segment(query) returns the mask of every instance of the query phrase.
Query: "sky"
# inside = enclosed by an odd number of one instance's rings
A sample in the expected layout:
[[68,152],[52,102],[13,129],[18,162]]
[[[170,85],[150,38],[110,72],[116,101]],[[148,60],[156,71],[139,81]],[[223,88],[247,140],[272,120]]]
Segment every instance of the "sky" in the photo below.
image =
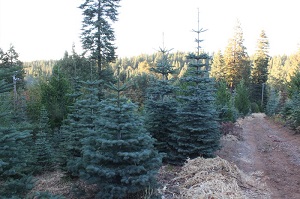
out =
[[[270,55],[289,54],[296,52],[299,47],[300,39],[300,27],[299,22],[300,16],[298,0],[171,0],[121,0],[119,11],[118,21],[113,24],[116,39],[115,44],[117,48],[116,54],[120,57],[128,57],[146,53],[156,52],[163,44],[163,34],[164,36],[164,46],[173,51],[183,51],[190,52],[195,50],[196,45],[194,41],[197,35],[191,31],[198,28],[198,8],[200,27],[208,31],[201,33],[200,38],[204,40],[201,45],[204,51],[212,53],[219,50],[224,51],[229,39],[233,36],[234,27],[239,19],[244,35],[244,44],[249,55],[254,54],[257,41],[261,30],[265,30],[270,44]],[[12,43],[20,56],[21,61],[45,60],[62,58],[65,51],[71,52],[72,47],[75,43],[77,53],[82,53],[80,37],[82,22],[82,11],[77,7],[85,0],[0,0],[0,46],[5,52]]]

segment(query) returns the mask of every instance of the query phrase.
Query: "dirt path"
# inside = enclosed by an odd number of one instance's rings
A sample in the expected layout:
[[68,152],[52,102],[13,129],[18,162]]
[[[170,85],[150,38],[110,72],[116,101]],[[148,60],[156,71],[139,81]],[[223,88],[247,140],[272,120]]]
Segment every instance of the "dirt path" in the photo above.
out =
[[[255,173],[260,174],[256,177],[263,183],[266,183],[272,199],[300,199],[300,134],[296,135],[291,131],[284,127],[275,123],[267,118],[266,118],[264,114],[254,114],[238,122],[242,130],[243,141],[235,141],[223,143],[224,145],[218,155],[227,160],[236,164],[244,172],[252,175]],[[259,194],[254,198],[263,198]]]

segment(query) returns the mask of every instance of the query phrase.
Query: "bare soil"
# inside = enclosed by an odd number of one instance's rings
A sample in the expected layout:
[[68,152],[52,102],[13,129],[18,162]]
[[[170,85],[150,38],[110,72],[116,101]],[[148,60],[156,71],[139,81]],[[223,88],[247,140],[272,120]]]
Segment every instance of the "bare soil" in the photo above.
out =
[[[239,169],[252,176],[254,172],[258,174],[257,178],[266,185],[272,199],[300,199],[300,134],[296,134],[292,131],[280,124],[277,124],[262,113],[257,113],[243,119],[239,120],[237,124],[240,128],[242,140],[238,141],[222,141],[223,147],[218,153],[219,156],[224,159],[237,165]],[[253,194],[248,198],[265,198],[259,194],[255,196]],[[249,192],[252,192],[256,190],[249,190]]]

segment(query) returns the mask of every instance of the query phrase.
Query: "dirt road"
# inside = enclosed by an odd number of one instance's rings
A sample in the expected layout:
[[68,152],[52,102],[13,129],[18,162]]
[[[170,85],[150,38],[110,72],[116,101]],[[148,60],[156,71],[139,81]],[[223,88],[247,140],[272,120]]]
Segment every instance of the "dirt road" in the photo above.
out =
[[[255,173],[260,174],[256,177],[263,183],[265,183],[272,199],[300,199],[300,135],[295,134],[287,128],[275,123],[269,119],[263,114],[254,114],[250,116],[238,121],[240,127],[243,140],[239,141],[226,142],[218,155],[227,160],[236,164],[240,169],[246,173],[251,174]],[[265,198],[258,194],[255,198]]]

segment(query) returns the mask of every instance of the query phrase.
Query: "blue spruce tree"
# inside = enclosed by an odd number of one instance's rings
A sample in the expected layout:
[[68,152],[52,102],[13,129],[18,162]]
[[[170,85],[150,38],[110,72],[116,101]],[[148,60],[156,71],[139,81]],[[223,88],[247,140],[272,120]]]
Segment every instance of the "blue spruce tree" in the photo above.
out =
[[88,135],[83,141],[83,163],[84,169],[82,173],[82,177],[91,183],[98,185],[99,191],[96,198],[123,198],[130,195],[137,199],[137,194],[143,194],[146,189],[156,189],[156,175],[161,164],[161,157],[154,148],[154,140],[146,130],[144,126],[143,122],[137,112],[137,106],[130,102],[128,99],[121,97],[120,93],[126,89],[126,85],[120,86],[120,80],[117,87],[110,83],[109,87],[117,92],[117,97],[100,102],[100,112],[94,129],[90,130]]
[[176,158],[177,164],[183,164],[187,158],[195,158],[199,156],[208,157],[212,157],[217,149],[219,149],[219,143],[220,135],[218,121],[218,114],[215,105],[215,91],[213,79],[209,78],[208,71],[207,72],[209,56],[205,53],[200,53],[200,43],[199,34],[205,30],[199,28],[199,18],[198,20],[198,28],[195,32],[197,33],[198,37],[196,41],[198,45],[197,53],[192,53],[187,56],[187,59],[191,60],[188,66],[188,69],[185,75],[180,80],[180,93],[178,97],[179,103],[180,103],[178,111],[178,122],[179,128],[175,129],[175,133],[171,134],[171,138],[173,146],[177,151]]
[[34,150],[34,171],[38,173],[40,172],[49,171],[53,169],[54,164],[53,153],[54,151],[51,145],[50,140],[50,128],[48,123],[49,121],[48,114],[46,109],[43,105],[40,113],[40,117],[38,127],[38,131],[36,135],[35,145]]
[[[87,136],[88,132],[95,128],[95,122],[98,118],[99,106],[99,102],[97,94],[99,90],[96,88],[99,83],[98,81],[88,81],[86,82],[80,82],[84,85],[83,88],[83,93],[85,93],[82,98],[77,98],[73,106],[71,107],[72,111],[64,122],[64,124],[61,129],[63,142],[61,146],[63,153],[59,156],[61,156],[61,163],[72,176],[79,176],[80,171],[82,168],[82,140]],[[78,96],[80,94],[79,89],[77,89]]]
[[157,74],[159,78],[152,81],[147,93],[147,99],[145,108],[146,110],[146,125],[147,129],[156,140],[155,146],[160,152],[164,153],[164,162],[172,162],[173,155],[175,149],[168,143],[170,141],[169,136],[173,133],[172,129],[176,126],[177,111],[177,102],[174,98],[176,87],[172,85],[172,81],[168,79],[169,75],[175,72],[173,68],[168,59],[168,55],[169,51],[164,47],[160,49],[161,59],[157,62],[156,67],[151,69],[153,71]]

